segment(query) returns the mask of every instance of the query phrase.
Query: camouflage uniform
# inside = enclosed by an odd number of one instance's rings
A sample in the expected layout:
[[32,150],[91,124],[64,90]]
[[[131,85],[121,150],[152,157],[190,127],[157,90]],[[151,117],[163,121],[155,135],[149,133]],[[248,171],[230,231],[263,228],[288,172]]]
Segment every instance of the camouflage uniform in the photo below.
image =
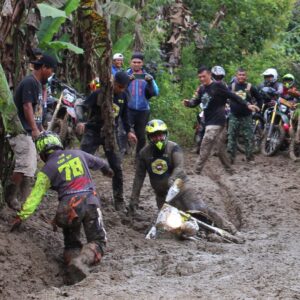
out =
[[[237,138],[242,135],[245,145],[245,153],[247,161],[253,160],[253,141],[252,118],[252,112],[240,104],[236,103],[230,102],[231,113],[229,117],[228,134],[228,140],[227,149],[231,157],[232,163],[235,157],[237,145]],[[246,82],[242,83],[237,82],[233,82],[230,87],[232,91],[242,98],[245,103],[253,103],[253,98],[255,99],[258,107],[262,107],[262,100],[256,88],[249,83]]]
[[251,160],[253,155],[253,139],[252,120],[252,116],[250,115],[251,116],[238,117],[232,114],[231,114],[229,118],[228,137],[228,142],[227,147],[228,151],[230,154],[232,159],[235,157],[236,153],[237,143],[237,139],[239,135],[242,135],[245,145],[245,152],[247,160]]

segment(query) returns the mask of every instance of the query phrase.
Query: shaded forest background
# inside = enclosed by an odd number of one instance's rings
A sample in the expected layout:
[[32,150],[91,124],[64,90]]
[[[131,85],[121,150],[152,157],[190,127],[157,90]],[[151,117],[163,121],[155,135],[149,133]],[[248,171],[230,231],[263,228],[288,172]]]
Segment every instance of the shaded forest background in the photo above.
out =
[[8,80],[10,88],[13,90],[22,77],[28,72],[28,64],[33,54],[32,50],[37,47],[55,55],[60,63],[56,75],[86,94],[88,82],[99,73],[104,85],[107,85],[107,73],[105,69],[112,52],[122,52],[125,56],[125,67],[129,67],[130,57],[134,50],[144,51],[149,70],[154,73],[160,89],[160,96],[151,100],[152,116],[160,118],[166,121],[171,131],[171,137],[185,145],[192,144],[192,129],[196,114],[195,110],[184,109],[181,104],[182,99],[191,97],[198,85],[197,68],[201,65],[212,66],[218,64],[225,68],[229,81],[239,66],[248,69],[249,80],[257,85],[262,79],[260,74],[268,67],[276,67],[281,76],[288,72],[294,74],[300,81],[300,1],[286,0],[256,0],[246,1],[226,0],[222,1],[212,0],[195,1],[191,0],[133,0],[115,1],[103,0],[99,1],[69,0],[37,1],[29,0],[0,0],[0,59]]

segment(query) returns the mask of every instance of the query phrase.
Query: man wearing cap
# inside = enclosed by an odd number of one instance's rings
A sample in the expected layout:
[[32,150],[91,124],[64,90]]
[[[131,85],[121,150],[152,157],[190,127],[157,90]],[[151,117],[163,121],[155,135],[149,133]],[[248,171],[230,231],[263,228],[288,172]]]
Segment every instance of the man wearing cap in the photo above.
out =
[[[120,117],[116,126],[116,135],[117,141],[121,156],[122,157],[124,156],[127,150],[128,141],[127,138],[127,134],[124,128],[122,119]],[[120,53],[116,53],[113,55],[112,68],[112,74],[114,77],[116,73],[120,71],[123,71],[122,67],[123,67],[124,56]]]
[[30,185],[35,174],[37,163],[35,146],[33,142],[39,135],[42,130],[43,101],[42,86],[47,83],[48,78],[52,75],[57,63],[53,57],[42,53],[36,60],[31,62],[33,69],[32,73],[24,78],[19,84],[16,89],[14,97],[14,101],[17,108],[19,118],[24,128],[24,134],[20,134],[16,136],[12,136],[9,141],[15,156],[15,168],[11,178],[10,179],[5,192],[5,198],[7,203],[10,208],[17,210],[20,208],[20,204],[17,199],[17,198],[20,193],[20,201],[25,200],[30,191]]
[[143,64],[144,58],[143,54],[138,52],[133,54],[131,58],[131,68],[127,70],[127,73],[130,77],[130,83],[128,88],[130,95],[130,99],[128,103],[128,111],[129,121],[136,134],[138,141],[136,149],[136,155],[143,148],[146,142],[145,137],[145,127],[148,121],[150,113],[150,109],[149,102],[150,98],[159,94],[159,90],[154,78],[143,70]]
[[112,68],[112,74],[114,77],[116,73],[120,71],[122,71],[122,69],[124,57],[121,53],[117,53],[113,55]]
[[[102,134],[103,120],[101,110],[102,104],[99,95],[102,91],[101,87],[91,94],[84,102],[82,107],[78,107],[78,116],[79,122],[77,126],[78,133],[84,133],[81,143],[81,150],[89,153],[94,154],[100,145],[102,145],[111,169],[115,172],[112,181],[114,204],[116,210],[121,210],[125,209],[123,193],[123,176],[120,157],[117,152],[105,148],[105,141]],[[137,140],[135,134],[131,132],[127,114],[127,99],[128,95],[125,91],[129,82],[129,77],[126,72],[121,71],[116,73],[114,77],[113,88],[114,95],[113,104],[113,110],[115,118],[115,127],[118,122],[119,116],[122,121],[129,140],[135,143]],[[83,124],[83,110],[85,109],[89,111],[89,116],[87,122]]]

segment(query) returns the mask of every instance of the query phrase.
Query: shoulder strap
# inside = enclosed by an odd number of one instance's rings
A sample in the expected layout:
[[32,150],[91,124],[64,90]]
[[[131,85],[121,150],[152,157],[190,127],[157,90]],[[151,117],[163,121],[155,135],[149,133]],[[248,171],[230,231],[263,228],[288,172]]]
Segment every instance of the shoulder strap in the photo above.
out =
[[231,88],[232,92],[235,92],[236,87],[236,83],[234,82],[233,81]]

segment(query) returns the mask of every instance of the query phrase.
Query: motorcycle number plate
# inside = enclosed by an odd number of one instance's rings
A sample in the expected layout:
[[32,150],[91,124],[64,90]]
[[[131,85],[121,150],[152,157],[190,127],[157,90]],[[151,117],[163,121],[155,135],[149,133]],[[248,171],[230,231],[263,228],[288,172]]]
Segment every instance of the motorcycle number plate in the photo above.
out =
[[64,96],[64,100],[69,101],[67,102],[73,103],[75,101],[75,97],[72,95],[68,93],[65,93]]

